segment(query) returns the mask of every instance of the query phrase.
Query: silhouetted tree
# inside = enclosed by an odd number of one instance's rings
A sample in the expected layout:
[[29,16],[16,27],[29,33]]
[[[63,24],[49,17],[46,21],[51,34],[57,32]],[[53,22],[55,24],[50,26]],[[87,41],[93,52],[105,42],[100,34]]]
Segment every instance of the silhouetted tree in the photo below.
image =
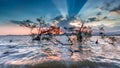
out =
[[46,26],[45,20],[43,18],[45,17],[41,17],[36,19],[37,20],[39,24],[37,25],[39,25],[38,30],[38,34],[37,39],[38,37],[41,42],[41,34],[43,33],[40,33],[40,29],[44,26]]
[[82,33],[81,29],[83,28],[84,24],[83,22],[82,24],[79,31],[78,30],[77,38],[78,42],[82,42],[83,36],[82,38]]

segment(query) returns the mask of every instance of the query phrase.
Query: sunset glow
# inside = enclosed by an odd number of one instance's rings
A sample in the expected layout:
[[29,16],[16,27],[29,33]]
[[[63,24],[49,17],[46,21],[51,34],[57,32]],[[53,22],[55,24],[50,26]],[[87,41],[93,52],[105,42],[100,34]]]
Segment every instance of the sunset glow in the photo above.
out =
[[28,28],[15,25],[7,25],[3,26],[0,26],[0,35],[26,35],[30,34],[30,29]]

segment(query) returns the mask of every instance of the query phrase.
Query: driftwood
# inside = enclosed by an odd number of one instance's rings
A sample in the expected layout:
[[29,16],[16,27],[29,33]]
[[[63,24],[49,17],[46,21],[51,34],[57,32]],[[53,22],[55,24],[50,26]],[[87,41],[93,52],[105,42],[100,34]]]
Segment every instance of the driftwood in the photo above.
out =
[[[44,40],[51,42],[55,45],[58,45],[54,42],[56,42],[62,45],[73,45],[73,43],[69,37],[70,36],[74,35],[76,34],[70,34],[68,33],[64,34],[41,34],[48,37],[43,37],[41,36],[41,40],[40,39],[40,36],[38,34],[37,37],[33,38],[33,40],[37,40],[38,41]],[[56,36],[65,36],[69,39],[67,40],[71,42],[67,44],[65,44],[55,38],[54,37]],[[53,40],[54,40],[54,41],[53,42]]]

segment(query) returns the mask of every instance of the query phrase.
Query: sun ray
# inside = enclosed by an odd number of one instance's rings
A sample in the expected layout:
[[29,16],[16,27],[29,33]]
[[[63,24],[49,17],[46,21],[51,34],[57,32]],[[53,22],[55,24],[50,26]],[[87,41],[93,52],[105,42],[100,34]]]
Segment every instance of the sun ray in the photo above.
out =
[[52,0],[55,5],[58,9],[63,17],[66,17],[68,15],[67,10],[68,12],[67,5],[67,1],[65,0]]
[[76,16],[84,5],[87,1],[88,0],[67,0],[68,10],[69,17],[74,16]]

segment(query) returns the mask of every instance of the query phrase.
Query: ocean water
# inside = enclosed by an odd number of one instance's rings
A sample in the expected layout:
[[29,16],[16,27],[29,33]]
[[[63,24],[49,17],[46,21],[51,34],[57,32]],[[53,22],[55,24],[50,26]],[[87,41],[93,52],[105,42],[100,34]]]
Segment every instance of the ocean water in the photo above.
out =
[[[120,36],[114,36],[116,40],[114,42],[108,37],[102,39],[98,36],[94,36],[92,37],[82,45],[82,51],[79,51],[79,44],[76,43],[74,38],[74,45],[69,45],[70,42],[68,42],[68,38],[65,36],[56,36],[55,39],[51,39],[50,41],[42,41],[42,43],[38,41],[31,41],[31,37],[29,36],[12,36],[8,35],[10,36],[0,36],[0,68],[120,68]],[[58,41],[54,40],[56,39],[60,41],[65,44],[68,44],[68,45],[63,45],[58,42]],[[95,40],[98,40],[98,44],[94,43],[97,41]]]

